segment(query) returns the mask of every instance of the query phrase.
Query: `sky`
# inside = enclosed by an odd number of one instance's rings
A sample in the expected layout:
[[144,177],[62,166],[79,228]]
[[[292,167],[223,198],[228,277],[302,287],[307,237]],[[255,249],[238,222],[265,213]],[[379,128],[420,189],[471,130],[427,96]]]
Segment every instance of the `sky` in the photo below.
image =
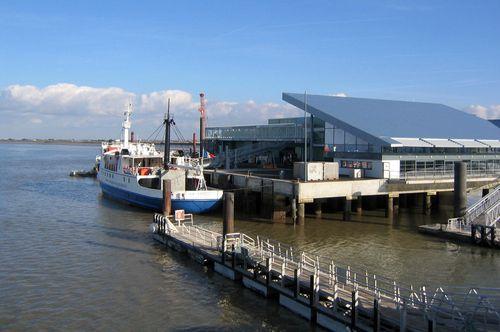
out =
[[264,124],[268,118],[294,116],[301,113],[281,100],[281,92],[300,92],[442,103],[484,118],[500,118],[500,1],[494,1],[256,1],[17,1],[1,0],[0,5],[0,138],[119,138],[124,106],[130,100],[134,105],[133,128],[139,138],[147,138],[161,122],[169,97],[177,126],[189,138],[197,125],[198,92],[206,92],[209,126]]

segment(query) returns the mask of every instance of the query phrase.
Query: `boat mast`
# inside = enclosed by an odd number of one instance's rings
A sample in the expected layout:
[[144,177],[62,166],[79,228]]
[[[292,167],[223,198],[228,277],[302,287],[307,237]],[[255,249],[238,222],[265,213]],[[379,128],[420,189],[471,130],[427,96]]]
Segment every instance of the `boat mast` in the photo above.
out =
[[205,95],[202,91],[200,94],[200,105],[199,109],[200,115],[200,133],[199,137],[200,149],[200,157],[202,161],[204,157],[205,147],[204,149],[205,137],[206,117],[205,99]]
[[128,148],[129,142],[129,130],[131,127],[130,116],[132,112],[132,105],[130,102],[127,104],[127,108],[124,113],[125,118],[122,125],[123,133],[123,146],[124,148]]
[[170,126],[173,121],[170,118],[170,97],[168,100],[167,113],[164,119],[165,130],[164,147],[164,159],[163,166],[165,170],[168,170],[168,165],[170,162]]

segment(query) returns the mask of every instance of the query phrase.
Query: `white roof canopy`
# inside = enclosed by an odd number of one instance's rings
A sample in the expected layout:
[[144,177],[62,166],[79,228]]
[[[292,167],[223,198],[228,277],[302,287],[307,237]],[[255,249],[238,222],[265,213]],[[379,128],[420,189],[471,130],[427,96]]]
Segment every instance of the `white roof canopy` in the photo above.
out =
[[440,148],[460,148],[463,146],[459,144],[448,139],[437,139],[427,138],[423,138],[421,139],[429,143],[435,147]]
[[418,138],[399,138],[391,137],[390,139],[397,142],[390,145],[396,147],[426,147],[430,148],[434,147],[430,144]]
[[487,148],[488,146],[476,140],[470,139],[452,139],[452,141],[457,143],[461,145],[465,148]]
[[493,148],[500,148],[500,140],[478,140],[478,141],[487,145]]

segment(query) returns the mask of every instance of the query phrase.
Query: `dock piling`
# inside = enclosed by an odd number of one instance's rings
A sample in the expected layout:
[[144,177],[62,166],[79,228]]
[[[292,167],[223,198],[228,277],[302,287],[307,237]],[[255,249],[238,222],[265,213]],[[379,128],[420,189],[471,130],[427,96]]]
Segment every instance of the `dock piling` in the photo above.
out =
[[163,212],[164,216],[172,215],[171,214],[171,180],[169,179],[163,179]]
[[455,162],[454,165],[454,217],[459,218],[464,216],[466,211],[467,196],[466,191],[467,187],[466,182],[466,174],[467,166],[465,162]]
[[223,212],[223,236],[225,240],[226,236],[226,235],[234,232],[234,193],[232,192],[224,192],[224,199],[223,203],[224,207]]

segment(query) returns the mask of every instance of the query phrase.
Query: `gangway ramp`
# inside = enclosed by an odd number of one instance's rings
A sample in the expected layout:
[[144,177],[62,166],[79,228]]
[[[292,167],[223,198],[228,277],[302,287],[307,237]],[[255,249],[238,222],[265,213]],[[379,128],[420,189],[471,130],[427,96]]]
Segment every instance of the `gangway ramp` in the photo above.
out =
[[359,331],[392,330],[426,331],[431,330],[467,330],[490,331],[500,330],[500,289],[489,289],[474,287],[438,287],[434,289],[422,286],[418,287],[400,282],[347,265],[338,264],[330,259],[299,250],[279,242],[259,237],[254,238],[243,233],[232,233],[223,238],[222,234],[208,230],[194,224],[192,219],[171,221],[169,217],[156,214],[154,220],[153,230],[155,239],[180,251],[186,251],[197,260],[209,265],[213,265],[216,271],[234,280],[242,280],[243,285],[269,298],[278,298],[281,305],[298,314],[330,330],[348,327]]

